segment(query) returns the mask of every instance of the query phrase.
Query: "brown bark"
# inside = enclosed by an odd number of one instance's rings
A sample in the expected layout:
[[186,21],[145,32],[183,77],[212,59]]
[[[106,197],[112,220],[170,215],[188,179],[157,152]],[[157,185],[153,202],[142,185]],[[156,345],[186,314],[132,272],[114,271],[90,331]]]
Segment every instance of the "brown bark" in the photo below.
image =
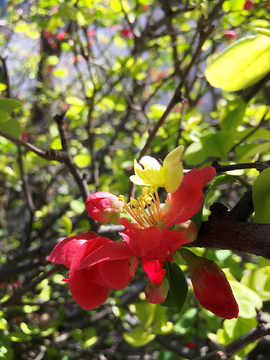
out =
[[219,203],[215,203],[211,207],[212,214],[210,216],[208,221],[202,224],[198,237],[190,246],[214,248],[219,249],[227,249],[251,254],[264,257],[265,258],[270,259],[270,224],[261,224],[239,221],[232,216],[228,211],[226,207]]

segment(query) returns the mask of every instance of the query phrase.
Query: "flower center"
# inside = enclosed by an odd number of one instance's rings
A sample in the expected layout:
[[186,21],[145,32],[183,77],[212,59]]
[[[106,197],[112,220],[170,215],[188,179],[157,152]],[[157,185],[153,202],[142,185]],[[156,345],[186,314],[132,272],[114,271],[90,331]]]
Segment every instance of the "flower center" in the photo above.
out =
[[143,196],[142,194],[138,199],[130,198],[130,202],[126,203],[123,195],[119,195],[119,201],[124,202],[124,208],[131,216],[137,223],[140,228],[148,228],[154,226],[159,226],[163,227],[164,225],[162,219],[163,213],[160,204],[160,200],[156,189],[154,186],[154,195],[149,187],[144,187],[142,191]]

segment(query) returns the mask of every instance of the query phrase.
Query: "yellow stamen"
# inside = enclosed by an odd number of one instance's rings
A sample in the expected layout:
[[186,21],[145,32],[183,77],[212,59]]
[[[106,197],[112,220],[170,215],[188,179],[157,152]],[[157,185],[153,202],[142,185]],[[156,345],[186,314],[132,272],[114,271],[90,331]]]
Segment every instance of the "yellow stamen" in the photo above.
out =
[[154,188],[155,193],[153,194],[151,193],[151,189],[145,186],[142,191],[142,195],[137,199],[131,198],[129,203],[126,203],[122,195],[119,196],[119,201],[124,202],[124,208],[138,224],[142,228],[148,228],[154,226],[158,226],[158,225],[162,219],[162,211],[159,198],[158,193],[155,187]]

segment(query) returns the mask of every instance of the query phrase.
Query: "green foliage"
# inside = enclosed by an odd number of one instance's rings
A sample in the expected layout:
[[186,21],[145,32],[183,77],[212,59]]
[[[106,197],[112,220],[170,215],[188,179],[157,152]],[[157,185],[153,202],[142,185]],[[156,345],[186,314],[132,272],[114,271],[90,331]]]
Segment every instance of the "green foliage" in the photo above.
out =
[[251,36],[240,39],[227,48],[211,62],[205,73],[207,79],[210,83],[213,86],[221,88],[227,91],[237,91],[252,85],[262,79],[270,70],[270,39],[262,34],[258,36]]
[[168,278],[170,287],[166,300],[161,304],[164,306],[168,306],[174,308],[176,308],[180,313],[182,309],[186,299],[188,288],[186,279],[184,274],[180,267],[175,263],[173,262],[171,263],[167,261],[166,264],[166,274]]
[[254,221],[258,223],[265,223],[269,224],[270,222],[270,218],[269,214],[270,208],[270,170],[269,168],[265,170],[260,174],[259,175],[254,182],[253,187],[253,197],[255,214]]
[[[227,275],[240,307],[240,318],[223,321],[199,305],[194,296],[187,267],[183,260],[165,263],[171,290],[162,306],[151,304],[142,299],[146,275],[139,269],[127,289],[111,292],[108,301],[96,309],[85,311],[74,302],[66,282],[67,268],[51,274],[52,265],[46,260],[53,247],[63,238],[91,230],[116,238],[108,226],[99,229],[97,224],[90,222],[85,210],[85,192],[106,191],[127,197],[131,192],[129,178],[133,173],[133,162],[151,139],[145,153],[162,160],[177,145],[184,145],[183,165],[185,169],[210,165],[214,159],[222,166],[239,165],[237,171],[218,173],[205,194],[204,204],[195,216],[197,228],[210,214],[209,206],[215,201],[223,203],[229,210],[234,207],[249,185],[253,185],[254,220],[258,224],[269,224],[269,170],[242,169],[241,163],[263,162],[266,166],[270,161],[269,100],[269,77],[270,66],[269,13],[266,1],[253,1],[251,10],[244,10],[245,0],[211,1],[176,2],[136,1],[42,0],[38,2],[19,1],[8,2],[8,17],[3,19],[0,41],[1,56],[0,89],[0,130],[33,145],[45,156],[41,157],[35,152],[0,135],[0,302],[4,307],[0,314],[0,359],[11,360],[37,358],[66,360],[103,358],[119,360],[145,356],[166,360],[198,357],[202,346],[226,346],[257,325],[256,308],[269,313],[270,287],[269,260],[228,250],[194,248],[194,252],[215,261]],[[176,104],[156,133],[152,133],[183,79],[182,95],[184,100]],[[45,158],[53,148],[61,156],[65,140],[72,164]],[[235,355],[236,360],[243,359],[257,344],[251,343]],[[57,125],[55,115],[65,114],[62,128]],[[200,49],[201,40],[213,24],[214,28]],[[233,30],[237,39],[229,39],[225,32]],[[160,196],[164,202],[166,195],[160,188]],[[258,83],[265,77],[265,86]],[[191,63],[192,67],[188,75],[186,71]],[[237,236],[227,243],[237,242]]]

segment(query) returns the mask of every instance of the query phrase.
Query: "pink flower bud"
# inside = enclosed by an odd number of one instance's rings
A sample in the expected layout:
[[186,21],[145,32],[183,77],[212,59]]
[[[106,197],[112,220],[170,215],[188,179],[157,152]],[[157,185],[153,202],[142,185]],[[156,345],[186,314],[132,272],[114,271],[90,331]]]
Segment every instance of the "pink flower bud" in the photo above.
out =
[[236,38],[237,36],[236,32],[232,30],[227,30],[223,32],[224,38],[227,40],[231,40]]
[[151,303],[156,304],[162,303],[167,297],[167,296],[169,289],[169,283],[167,278],[166,275],[165,275],[160,285],[156,285],[148,281],[147,288],[146,286],[145,292],[146,300]]
[[194,289],[195,295],[201,305],[206,309],[221,317],[228,319],[236,318],[238,317],[239,309],[228,281],[222,270],[217,266],[215,262],[202,257],[198,257],[190,251],[185,249],[180,250],[182,256],[189,266],[191,275],[191,279]]
[[85,203],[86,209],[89,215],[94,219],[100,222],[106,222],[114,224],[118,224],[119,217],[125,203],[119,201],[117,196],[105,191],[100,191],[102,192],[97,192],[93,194],[89,195]]

